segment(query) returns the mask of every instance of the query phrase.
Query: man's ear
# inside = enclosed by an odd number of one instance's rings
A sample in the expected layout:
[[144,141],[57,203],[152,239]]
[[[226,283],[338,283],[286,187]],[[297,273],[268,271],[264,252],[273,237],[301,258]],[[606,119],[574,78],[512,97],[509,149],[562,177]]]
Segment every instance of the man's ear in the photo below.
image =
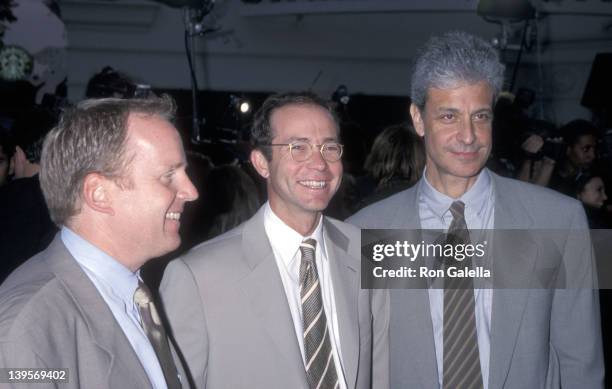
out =
[[269,176],[269,166],[267,158],[263,154],[260,150],[254,149],[250,155],[250,160],[252,164],[255,169],[262,177],[267,179]]
[[416,105],[412,103],[410,106],[410,113],[412,120],[413,124],[417,134],[422,137],[424,136],[424,125],[420,110]]
[[111,199],[112,192],[110,187],[113,183],[107,178],[97,173],[90,173],[84,179],[82,195],[84,203],[90,208],[99,212],[114,215],[114,210],[112,204],[112,197]]

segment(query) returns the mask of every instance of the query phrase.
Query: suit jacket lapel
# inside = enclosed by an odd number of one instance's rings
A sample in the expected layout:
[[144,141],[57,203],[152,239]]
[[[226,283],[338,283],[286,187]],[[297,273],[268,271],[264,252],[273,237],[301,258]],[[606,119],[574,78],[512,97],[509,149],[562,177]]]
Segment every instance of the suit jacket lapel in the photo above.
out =
[[65,247],[58,233],[49,247],[46,259],[50,269],[54,272],[65,287],[67,292],[71,295],[87,324],[93,340],[104,354],[108,355],[108,365],[99,367],[107,370],[106,378],[113,379],[113,369],[119,369],[130,373],[120,375],[124,377],[132,377],[133,383],[124,383],[125,387],[133,387],[152,386],[141,363],[123,331],[115,319],[110,309],[91,281]]
[[421,228],[420,218],[419,214],[418,193],[419,183],[418,183],[410,189],[404,191],[404,198],[405,208],[399,210],[395,213],[395,217],[391,220],[387,228],[392,229],[412,229],[416,230]]
[[[398,384],[404,382],[410,382],[409,376],[404,380],[400,378],[405,374],[409,374],[412,370],[406,369],[404,365],[408,363],[418,363],[418,369],[423,388],[438,387],[437,361],[435,351],[433,328],[428,289],[413,289],[409,290],[397,289],[390,289],[390,298],[391,313],[390,322],[390,332],[394,335],[391,339],[390,349],[397,349],[397,353],[392,351],[391,355],[401,355],[406,354],[401,351],[413,348],[420,350],[418,361],[409,361],[391,360],[391,377],[400,377]],[[399,211],[391,222],[389,228],[398,229],[421,230],[418,199],[419,182],[413,188],[406,191],[404,201],[406,205],[403,212]],[[418,342],[415,344],[410,342],[410,340]]]
[[304,365],[296,335],[292,318],[285,292],[275,259],[264,228],[264,208],[262,207],[255,216],[245,223],[242,244],[243,256],[251,271],[245,278],[242,287],[245,294],[250,301],[256,316],[261,320],[261,324],[268,334],[272,343],[286,362],[286,368],[290,370],[288,375],[302,378],[303,386],[307,387],[307,382]]
[[[495,197],[495,231],[496,236],[494,240],[493,274],[494,280],[510,274],[512,278],[508,286],[513,289],[506,289],[500,288],[500,281],[494,281],[497,287],[493,291],[491,330],[491,352],[489,382],[490,387],[502,387],[508,372],[519,330],[529,294],[528,288],[538,252],[537,245],[527,230],[532,227],[533,222],[523,204],[518,200],[514,191],[506,186],[502,179],[492,173]],[[502,230],[513,230],[510,235]]]
[[360,344],[358,320],[359,316],[358,304],[360,285],[358,263],[350,258],[347,252],[349,243],[347,237],[331,223],[324,219],[324,237],[328,255],[335,299],[339,329],[345,377],[347,381],[348,388],[354,388],[356,383]]

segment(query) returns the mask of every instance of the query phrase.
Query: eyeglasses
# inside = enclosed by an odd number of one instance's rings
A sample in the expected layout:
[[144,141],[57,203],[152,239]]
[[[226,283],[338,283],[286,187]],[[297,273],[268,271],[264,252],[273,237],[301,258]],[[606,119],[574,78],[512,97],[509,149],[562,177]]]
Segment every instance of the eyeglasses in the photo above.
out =
[[293,143],[281,144],[268,144],[268,146],[288,146],[291,157],[295,162],[303,162],[309,159],[312,155],[313,149],[317,149],[320,153],[323,159],[328,162],[337,162],[341,158],[343,151],[343,145],[336,142],[329,142],[319,145],[315,145],[302,141],[291,142]]

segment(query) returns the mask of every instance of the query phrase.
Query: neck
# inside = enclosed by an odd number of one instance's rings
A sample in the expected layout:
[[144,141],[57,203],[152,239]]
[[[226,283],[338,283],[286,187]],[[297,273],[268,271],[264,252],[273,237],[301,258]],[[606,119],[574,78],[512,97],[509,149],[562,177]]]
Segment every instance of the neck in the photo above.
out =
[[116,240],[108,233],[108,229],[102,227],[100,223],[95,222],[86,222],[77,216],[66,226],[69,228],[81,237],[97,248],[102,251],[133,272],[136,272],[147,260],[140,260],[132,255],[125,255],[124,252],[126,251],[117,246]]
[[439,192],[454,199],[461,197],[465,193],[474,185],[480,173],[471,177],[457,177],[442,173],[434,169],[427,169],[426,176],[429,183]]
[[286,220],[280,219],[290,227],[296,231],[303,236],[308,236],[314,231],[318,224],[320,215],[320,213],[316,216],[308,219],[304,218],[300,220]]
[[321,216],[321,212],[284,212],[276,207],[274,203],[270,201],[270,206],[275,215],[288,226],[303,236],[308,236],[314,231],[317,226]]

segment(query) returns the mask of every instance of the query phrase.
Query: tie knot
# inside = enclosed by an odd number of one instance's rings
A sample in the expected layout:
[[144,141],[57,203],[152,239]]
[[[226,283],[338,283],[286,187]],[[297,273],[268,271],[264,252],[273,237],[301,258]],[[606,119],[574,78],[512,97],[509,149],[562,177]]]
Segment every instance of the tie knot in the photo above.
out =
[[149,289],[144,283],[140,282],[139,281],[139,285],[136,290],[133,298],[136,305],[141,306],[145,306],[149,304],[152,300],[152,298],[151,293]]
[[300,249],[302,256],[303,259],[307,261],[313,261],[315,256],[316,255],[314,255],[317,243],[315,239],[308,238],[310,239],[305,239],[300,245]]
[[452,215],[455,220],[459,219],[464,218],[464,216],[465,204],[461,201],[455,201],[451,204],[450,209],[449,209]]

